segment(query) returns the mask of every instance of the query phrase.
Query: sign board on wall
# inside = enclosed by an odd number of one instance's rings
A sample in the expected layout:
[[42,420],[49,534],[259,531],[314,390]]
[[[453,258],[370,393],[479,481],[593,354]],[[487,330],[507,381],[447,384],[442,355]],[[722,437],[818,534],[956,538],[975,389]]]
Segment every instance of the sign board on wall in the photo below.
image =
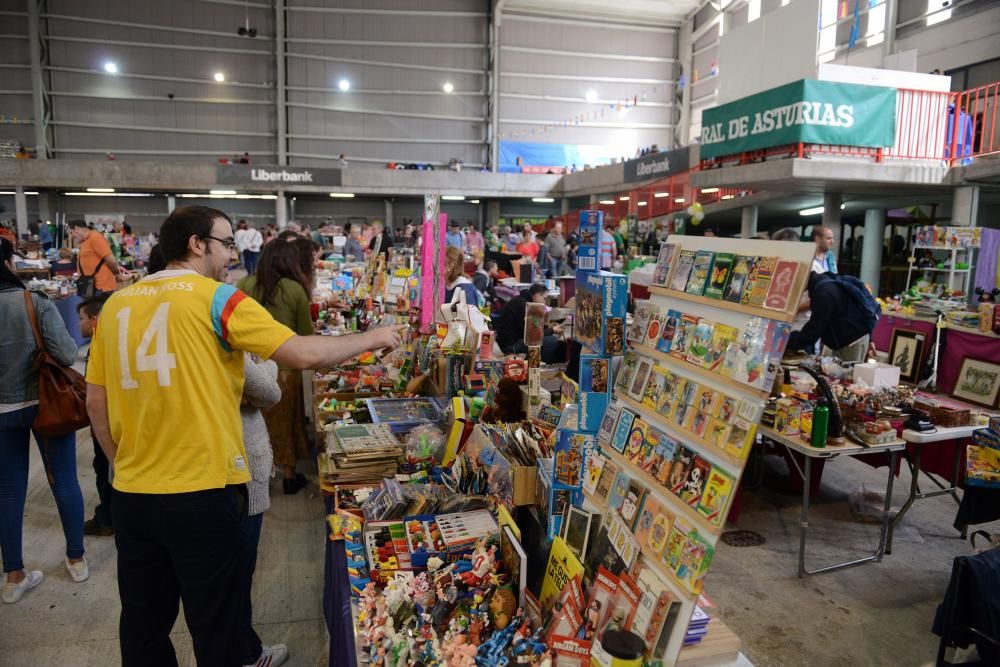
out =
[[282,187],[296,185],[331,186],[341,186],[341,170],[337,169],[309,168],[269,165],[226,164],[217,166],[217,184],[234,185],[273,186]]
[[624,182],[628,183],[668,177],[688,170],[689,166],[689,148],[685,147],[665,152],[654,153],[634,160],[629,160],[624,163]]
[[791,144],[803,143],[866,147],[888,147],[894,145],[896,118],[896,90],[891,88],[810,80],[802,80],[703,111],[702,119],[701,154],[702,159]]

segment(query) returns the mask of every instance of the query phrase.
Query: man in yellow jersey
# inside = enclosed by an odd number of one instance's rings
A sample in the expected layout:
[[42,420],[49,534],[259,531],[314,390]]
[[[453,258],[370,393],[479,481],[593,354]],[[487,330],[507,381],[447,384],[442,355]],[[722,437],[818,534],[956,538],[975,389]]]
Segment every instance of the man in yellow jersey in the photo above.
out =
[[[231,222],[223,212],[204,207],[185,207],[175,210],[160,227],[160,242],[167,268],[115,293],[106,303],[92,343],[88,371],[88,409],[97,438],[114,467],[112,510],[118,556],[118,579],[121,602],[120,643],[124,667],[177,665],[170,637],[181,599],[199,666],[226,667],[241,665],[240,582],[246,580],[241,552],[241,520],[246,511],[246,483],[250,478],[243,443],[239,410],[243,381],[243,350],[296,369],[332,366],[365,351],[398,346],[400,339],[398,326],[345,337],[298,336],[276,321],[259,304],[234,287],[219,282],[236,255]],[[274,665],[278,656],[262,655],[260,659]]]

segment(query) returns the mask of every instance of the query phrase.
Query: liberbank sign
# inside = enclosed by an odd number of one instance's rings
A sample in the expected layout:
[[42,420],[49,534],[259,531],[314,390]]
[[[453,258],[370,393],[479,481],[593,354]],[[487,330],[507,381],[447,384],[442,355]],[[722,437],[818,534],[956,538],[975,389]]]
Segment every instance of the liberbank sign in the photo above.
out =
[[812,80],[802,80],[703,111],[700,158],[712,158],[785,145],[801,143],[864,147],[891,147],[895,140],[897,91],[892,88]]
[[217,183],[229,185],[280,186],[304,185],[317,186],[341,186],[341,171],[337,169],[322,169],[267,165],[254,166],[241,164],[217,165]]
[[664,178],[689,170],[689,147],[684,147],[669,151],[650,154],[633,160],[629,160],[624,163],[624,182],[628,183],[653,179]]

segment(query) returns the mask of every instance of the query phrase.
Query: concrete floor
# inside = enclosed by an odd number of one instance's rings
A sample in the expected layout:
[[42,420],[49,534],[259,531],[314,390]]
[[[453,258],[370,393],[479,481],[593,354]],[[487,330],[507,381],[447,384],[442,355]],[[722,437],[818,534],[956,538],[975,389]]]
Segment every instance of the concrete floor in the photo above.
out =
[[[746,494],[738,527],[758,531],[768,540],[763,546],[742,548],[720,545],[706,585],[706,592],[718,606],[718,615],[743,639],[743,651],[756,666],[924,665],[933,663],[938,639],[929,631],[934,612],[946,589],[953,557],[971,552],[951,527],[957,505],[947,496],[917,502],[897,536],[894,552],[881,562],[797,580],[796,575],[800,497],[760,490]],[[112,538],[85,538],[92,578],[83,584],[72,584],[62,565],[64,543],[54,504],[35,449],[32,459],[25,523],[25,556],[28,566],[44,571],[46,580],[16,605],[0,605],[0,665],[13,667],[61,664],[79,667],[119,665],[117,631],[119,606],[115,573],[115,552]],[[288,643],[292,654],[289,664],[311,667],[325,665],[327,636],[322,616],[323,510],[314,485],[292,497],[283,496],[277,483],[272,488],[272,507],[265,520],[254,593],[256,626],[264,641]],[[877,470],[847,458],[827,462],[820,496],[812,511],[807,567],[853,557],[875,546],[878,527],[852,516],[846,498],[863,485],[867,491],[884,492],[886,468]],[[95,503],[90,437],[80,434],[78,466],[88,517]],[[182,615],[173,635],[181,666],[195,665]],[[901,505],[910,476],[904,469],[894,490],[894,506]],[[788,475],[783,461],[772,457],[766,461],[772,475]]]
[[[736,548],[721,543],[706,581],[706,594],[718,605],[718,615],[743,641],[744,652],[757,667],[864,665],[920,666],[934,664],[939,638],[931,632],[932,619],[949,581],[953,557],[971,554],[971,548],[952,527],[958,505],[947,495],[917,501],[897,529],[892,552],[883,561],[797,579],[801,495],[784,495],[766,489],[744,494],[743,513],[736,528],[758,531],[768,540],[763,546]],[[878,541],[878,525],[859,520],[851,511],[847,497],[862,488],[884,500],[887,468],[874,469],[849,457],[842,457],[826,463],[820,494],[811,507],[806,557],[807,569],[861,557],[873,551]],[[905,499],[911,478],[905,464],[893,490],[893,508],[898,508]],[[766,457],[767,477],[788,477],[787,467],[781,458]],[[987,524],[980,527],[997,533],[1000,526]],[[928,491],[932,485],[922,476],[921,488]]]
[[[24,525],[24,554],[26,567],[43,571],[45,580],[15,605],[0,604],[0,667],[31,667],[60,664],[75,667],[106,667],[120,664],[118,637],[118,618],[120,610],[115,569],[116,553],[112,537],[84,537],[92,577],[81,585],[72,582],[62,563],[66,547],[54,503],[37,450],[33,447]],[[272,482],[272,506],[264,521],[253,597],[255,626],[264,643],[286,643],[292,653],[288,665],[310,667],[326,666],[328,637],[322,613],[323,553],[325,535],[323,506],[314,483],[293,497],[281,494],[280,479]],[[92,462],[93,451],[88,432],[80,432],[77,450],[78,468],[87,517],[91,516],[96,500]],[[195,667],[190,637],[181,613],[172,637],[181,667]]]

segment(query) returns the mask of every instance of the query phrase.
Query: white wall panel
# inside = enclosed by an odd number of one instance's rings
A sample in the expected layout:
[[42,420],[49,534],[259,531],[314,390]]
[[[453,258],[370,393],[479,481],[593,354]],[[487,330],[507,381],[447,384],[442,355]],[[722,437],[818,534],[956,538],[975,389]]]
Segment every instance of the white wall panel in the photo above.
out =
[[[23,124],[33,118],[30,69],[23,67],[0,67],[0,141],[14,140],[26,146],[34,146],[34,131],[32,124]],[[26,17],[0,14],[0,33],[11,37],[0,37],[0,65],[26,66],[29,62],[27,37],[28,29]],[[1,0],[0,11],[15,12],[26,12],[25,3],[18,0]],[[13,213],[13,198],[9,210]]]

